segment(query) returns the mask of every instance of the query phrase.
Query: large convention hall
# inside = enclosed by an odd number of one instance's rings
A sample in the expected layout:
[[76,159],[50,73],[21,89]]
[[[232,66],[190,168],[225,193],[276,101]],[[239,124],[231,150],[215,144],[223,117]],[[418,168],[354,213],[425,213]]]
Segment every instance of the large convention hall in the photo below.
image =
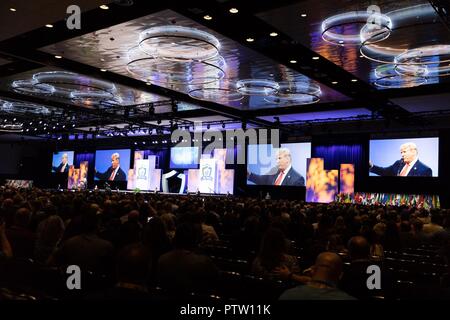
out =
[[167,306],[180,319],[255,315],[268,317],[284,306],[303,306],[305,300],[349,300],[374,304],[414,300],[450,300],[450,55],[450,2],[445,0],[235,0],[32,0],[1,0],[0,9],[0,304],[21,301],[37,303],[96,301],[140,302],[144,305]]

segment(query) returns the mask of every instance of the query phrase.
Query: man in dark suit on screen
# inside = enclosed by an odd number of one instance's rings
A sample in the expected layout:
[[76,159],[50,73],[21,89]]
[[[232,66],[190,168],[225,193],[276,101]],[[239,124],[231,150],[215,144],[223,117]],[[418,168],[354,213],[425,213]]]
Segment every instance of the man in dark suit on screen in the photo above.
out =
[[277,153],[276,157],[277,161],[277,171],[275,174],[259,175],[252,173],[248,172],[248,180],[258,185],[264,185],[287,186],[304,186],[305,182],[304,178],[296,171],[292,167],[292,162],[290,150],[286,148],[280,148]]
[[68,155],[69,154],[65,153],[62,155],[61,162],[58,167],[54,167],[52,168],[54,172],[61,173],[68,173],[69,169],[68,159]]
[[375,166],[370,160],[369,162],[370,172],[374,173],[381,176],[406,176],[411,177],[413,176],[430,177],[432,176],[432,170],[427,166],[423,163],[418,160],[418,152],[416,144],[412,143],[406,143],[400,146],[400,151],[402,159],[396,161],[395,163],[388,167],[383,167]]
[[111,157],[111,165],[107,170],[106,172],[102,173],[96,171],[95,176],[97,178],[100,180],[115,181],[126,181],[126,176],[124,172],[120,167],[120,157],[119,153],[113,153]]

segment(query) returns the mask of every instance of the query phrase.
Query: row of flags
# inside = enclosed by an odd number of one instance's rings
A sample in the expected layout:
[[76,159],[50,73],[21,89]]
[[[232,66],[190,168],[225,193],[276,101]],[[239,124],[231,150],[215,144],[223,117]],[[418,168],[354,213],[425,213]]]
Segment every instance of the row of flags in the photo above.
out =
[[403,206],[422,208],[428,210],[435,208],[440,208],[440,200],[438,195],[420,195],[402,194],[380,193],[357,192],[353,194],[347,193],[340,193],[335,196],[335,201],[341,203],[347,203],[367,205],[380,205]]

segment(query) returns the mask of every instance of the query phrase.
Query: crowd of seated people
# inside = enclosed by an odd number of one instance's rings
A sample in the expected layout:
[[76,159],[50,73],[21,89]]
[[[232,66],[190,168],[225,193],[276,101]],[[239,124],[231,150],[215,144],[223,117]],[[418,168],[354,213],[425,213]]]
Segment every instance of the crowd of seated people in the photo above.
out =
[[[449,299],[450,211],[443,209],[426,210],[403,207],[379,207],[345,204],[314,204],[297,201],[225,197],[177,196],[173,195],[90,191],[77,192],[49,191],[37,189],[21,190],[2,188],[0,192],[0,288],[36,292],[41,290],[57,299],[71,297],[64,289],[45,292],[51,285],[40,287],[34,283],[26,283],[26,272],[40,272],[53,270],[57,282],[64,284],[65,268],[70,265],[79,266],[86,281],[90,281],[77,295],[86,299],[162,299],[194,294],[209,296],[213,294],[226,298],[244,298],[253,291],[263,295],[262,285],[277,283],[277,291],[269,297],[282,300],[319,299],[333,299],[342,300],[382,298],[391,299],[440,297]],[[367,286],[367,268],[370,264],[379,266],[382,278],[381,288],[370,290]],[[25,285],[16,289],[13,279],[20,279]]]

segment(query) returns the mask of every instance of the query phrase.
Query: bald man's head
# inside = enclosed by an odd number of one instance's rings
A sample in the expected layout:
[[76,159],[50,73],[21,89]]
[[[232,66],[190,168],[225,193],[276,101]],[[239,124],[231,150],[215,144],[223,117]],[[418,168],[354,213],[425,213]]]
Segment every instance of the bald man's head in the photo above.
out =
[[348,249],[352,260],[363,259],[368,259],[369,257],[370,251],[370,247],[368,242],[364,237],[360,236],[355,236],[350,239],[348,243]]
[[342,274],[343,264],[341,259],[336,253],[328,252],[324,252],[319,254],[313,267],[313,274],[312,276],[313,280],[331,281],[335,283],[338,282]]

